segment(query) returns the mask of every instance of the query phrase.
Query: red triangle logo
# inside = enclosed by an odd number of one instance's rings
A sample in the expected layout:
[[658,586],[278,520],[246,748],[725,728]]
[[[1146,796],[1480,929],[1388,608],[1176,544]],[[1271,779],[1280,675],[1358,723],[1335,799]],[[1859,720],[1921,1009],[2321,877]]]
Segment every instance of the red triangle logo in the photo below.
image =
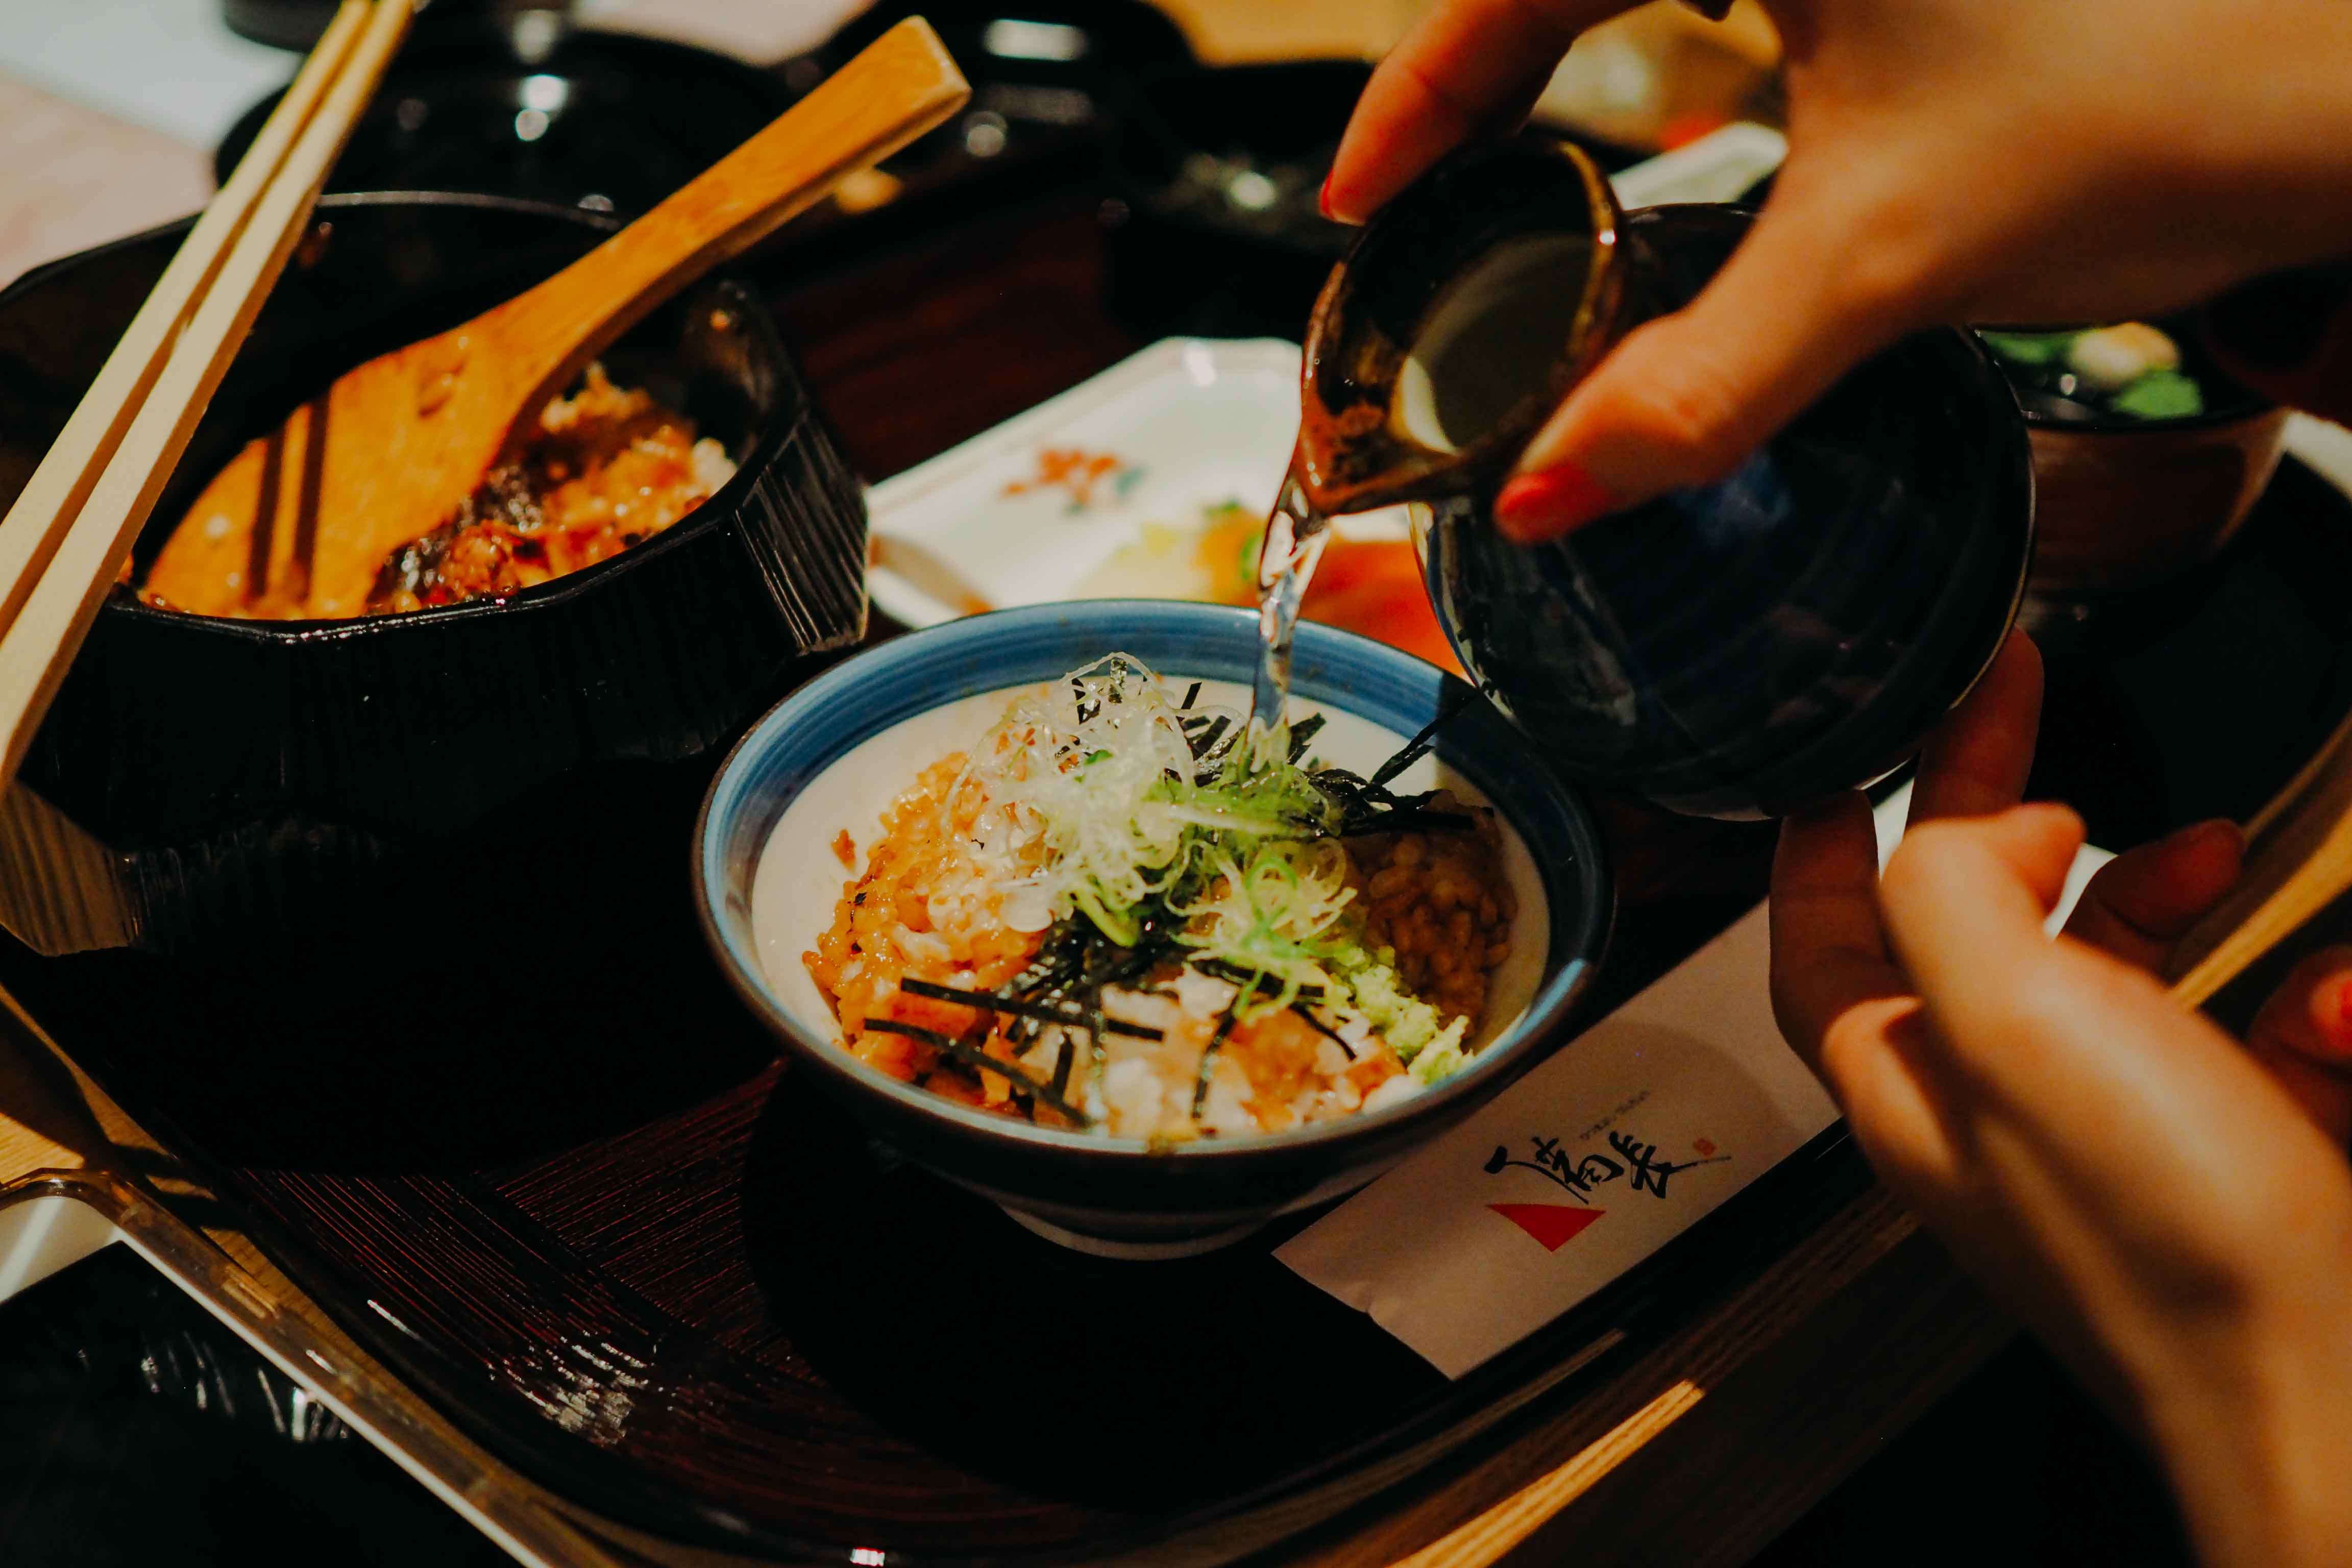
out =
[[1605,1211],[1588,1207],[1542,1204],[1504,1203],[1486,1205],[1494,1212],[1513,1222],[1549,1251],[1555,1251],[1604,1215]]

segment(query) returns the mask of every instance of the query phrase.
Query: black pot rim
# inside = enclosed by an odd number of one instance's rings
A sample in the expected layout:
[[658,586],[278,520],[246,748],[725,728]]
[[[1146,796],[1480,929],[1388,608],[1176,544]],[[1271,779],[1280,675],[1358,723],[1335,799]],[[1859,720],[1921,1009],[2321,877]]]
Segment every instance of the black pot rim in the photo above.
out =
[[[402,636],[471,616],[524,612],[559,604],[709,529],[724,525],[763,462],[772,458],[789,433],[790,426],[772,423],[756,432],[730,481],[667,531],[600,562],[502,599],[482,598],[399,614],[310,620],[248,620],[157,607],[129,595],[109,595],[100,613],[173,626],[195,635],[237,637],[269,645],[298,645],[360,637]],[[624,226],[620,219],[587,209],[539,200],[458,191],[380,191],[327,195],[317,202],[316,212],[385,207],[457,208],[542,216],[611,235]],[[96,258],[193,227],[193,215],[51,261],[31,269],[0,292],[0,307]],[[782,358],[782,341],[772,317],[752,291],[735,283],[721,269],[697,286],[722,288],[749,329],[777,359]]]
[[[534,74],[534,67],[510,51],[487,56],[479,51],[484,41],[509,44],[511,30],[488,19],[419,26],[387,72],[383,96],[388,97],[409,79],[467,77],[482,80]],[[557,56],[566,47],[583,47],[600,51],[622,50],[648,58],[662,58],[697,69],[719,71],[748,89],[772,92],[779,114],[800,96],[779,75],[740,58],[681,40],[614,28],[567,26],[554,47]],[[284,93],[281,88],[257,100],[237,118],[211,153],[215,183],[224,183]]]
[[2122,420],[2104,416],[2080,420],[2061,420],[2040,415],[2020,399],[2020,410],[2030,431],[2057,436],[2079,436],[2096,438],[2138,435],[2167,436],[2224,428],[2257,422],[2285,411],[2284,405],[2249,394],[2248,398],[2229,407],[2185,416]]

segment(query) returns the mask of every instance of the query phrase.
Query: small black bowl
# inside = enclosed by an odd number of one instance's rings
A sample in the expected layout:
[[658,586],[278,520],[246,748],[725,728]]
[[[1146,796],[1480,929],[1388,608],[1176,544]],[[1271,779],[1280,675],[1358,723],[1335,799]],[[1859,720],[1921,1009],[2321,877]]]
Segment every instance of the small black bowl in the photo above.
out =
[[[567,26],[547,12],[520,17],[424,26],[395,61],[329,177],[331,191],[469,191],[634,214],[647,209],[716,163],[788,109],[799,95],[782,76],[717,52],[661,39]],[[253,106],[232,128],[214,155],[215,176],[224,182],[282,95],[274,94]]]
[[[2023,423],[1999,370],[1970,333],[1946,329],[1915,334],[1853,370],[1725,481],[1675,492],[1536,547],[1510,542],[1493,527],[1489,489],[1434,501],[1423,529],[1428,580],[1441,622],[1475,681],[1571,777],[1697,816],[1778,816],[1895,768],[1987,668],[2017,615],[2033,543],[2034,478]],[[1751,217],[1735,208],[1695,205],[1650,208],[1627,216],[1619,232],[1644,258],[1643,316],[1677,308],[1702,289],[1745,233]]]
[[941,203],[959,210],[980,210],[1092,177],[1105,128],[1119,120],[1132,82],[1151,72],[1190,64],[1193,56],[1181,30],[1166,14],[1140,0],[884,0],[849,20],[810,57],[787,69],[825,73],[837,69],[908,16],[921,15],[932,26],[971,84],[971,100],[963,110],[895,153],[880,166],[902,186],[891,205],[917,230],[937,225]]
[[2026,606],[2029,625],[2038,628],[2084,614],[2094,604],[2158,586],[2203,563],[2228,543],[2269,484],[2283,452],[2288,411],[2230,378],[2205,346],[2199,322],[2184,315],[2155,321],[2182,351],[2182,367],[2203,393],[2203,407],[2195,415],[2140,419],[2059,395],[2032,373],[1995,356],[2017,397],[2028,425],[2035,468],[2038,542]]
[[[172,949],[309,928],[329,909],[423,878],[458,890],[468,872],[495,873],[538,814],[521,804],[597,766],[698,757],[791,688],[819,652],[852,644],[864,630],[863,497],[762,308],[739,286],[717,281],[657,312],[604,356],[616,380],[647,386],[729,447],[739,473],[693,514],[644,545],[507,600],[343,622],[241,622],[158,610],[120,590],[101,609],[0,814],[13,847],[0,874],[0,921],[39,952],[123,945]],[[203,484],[238,447],[354,363],[459,322],[556,271],[602,239],[614,224],[579,210],[451,194],[330,196],[198,427],[133,556],[142,570]],[[38,268],[0,295],[0,508],[16,495],[185,233],[184,222]]]
[[[1129,83],[1152,72],[1190,65],[1194,58],[1182,30],[1166,13],[1142,0],[884,0],[846,21],[814,54],[821,69],[836,69],[909,16],[923,16],[976,88],[974,109],[988,109],[989,88],[1018,88],[1038,92],[1070,91],[1097,101],[1120,94]],[[898,162],[919,163],[926,153],[959,142],[958,121],[951,121],[896,156]]]

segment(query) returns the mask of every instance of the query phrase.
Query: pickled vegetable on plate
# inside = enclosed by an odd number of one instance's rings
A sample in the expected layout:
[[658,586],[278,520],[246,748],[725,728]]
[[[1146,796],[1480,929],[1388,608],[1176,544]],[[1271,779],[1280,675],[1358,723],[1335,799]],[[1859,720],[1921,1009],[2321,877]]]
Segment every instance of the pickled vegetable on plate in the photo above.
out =
[[[1304,618],[1371,637],[1459,674],[1462,668],[1442,633],[1428,598],[1416,551],[1407,539],[1337,535],[1328,543],[1302,604]],[[1263,514],[1234,500],[1203,508],[1199,523],[1192,528],[1147,523],[1139,541],[1118,552],[1082,585],[1082,595],[1172,597],[1254,607],[1257,602],[1256,564],[1264,531]]]

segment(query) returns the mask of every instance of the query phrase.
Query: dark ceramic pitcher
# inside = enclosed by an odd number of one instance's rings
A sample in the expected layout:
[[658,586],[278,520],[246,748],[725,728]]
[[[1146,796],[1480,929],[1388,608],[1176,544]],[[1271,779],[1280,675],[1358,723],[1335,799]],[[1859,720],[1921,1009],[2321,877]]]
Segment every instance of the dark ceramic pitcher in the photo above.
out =
[[1999,373],[1969,334],[1946,329],[1916,334],[1864,363],[1722,482],[1681,490],[1537,546],[1506,541],[1490,522],[1496,491],[1543,418],[1626,331],[1691,300],[1738,243],[1751,217],[1736,207],[1675,205],[1622,214],[1596,166],[1568,142],[1531,136],[1456,156],[1406,191],[1366,229],[1325,288],[1307,333],[1297,477],[1310,501],[1333,513],[1410,501],[1436,614],[1475,683],[1570,776],[1685,812],[1725,816],[1774,816],[1895,769],[1986,668],[2013,620],[2032,551],[2032,479],[2026,429]]

